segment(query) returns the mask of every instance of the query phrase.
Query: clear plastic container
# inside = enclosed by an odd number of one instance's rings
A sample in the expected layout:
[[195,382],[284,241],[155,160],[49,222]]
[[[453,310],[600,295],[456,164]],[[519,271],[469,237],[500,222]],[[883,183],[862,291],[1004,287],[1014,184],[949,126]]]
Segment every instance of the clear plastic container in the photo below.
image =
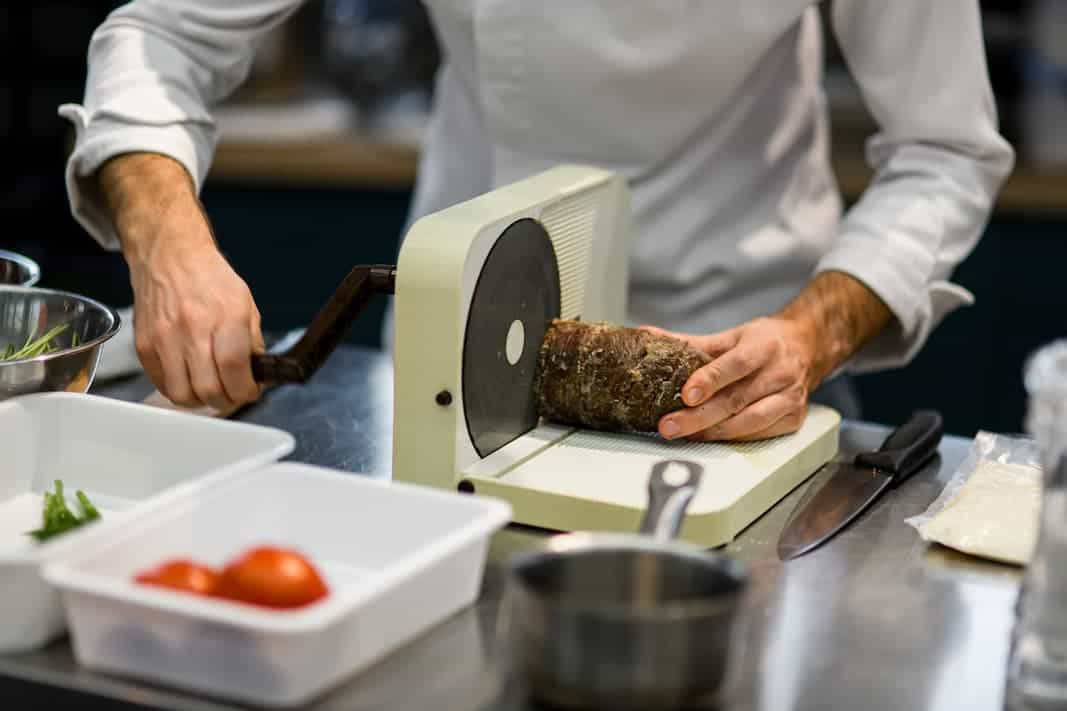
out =
[[[42,579],[42,565],[100,525],[122,521],[157,496],[211,473],[257,468],[287,456],[296,444],[291,434],[273,428],[201,417],[86,394],[44,393],[22,396],[0,403],[0,436],[3,440],[0,482],[0,653],[31,650],[61,635],[65,628],[59,595]],[[72,511],[79,513],[74,492],[82,489],[101,512],[102,519],[40,543],[27,534],[42,524],[43,492],[52,490],[55,480],[61,480]]]
[[1007,681],[1006,707],[1014,711],[1031,711],[1067,708],[1067,340],[1050,343],[1038,351],[1026,364],[1025,383],[1028,395],[1027,429],[1040,449],[1043,463],[1042,506],[1039,533],[1033,557],[1026,571],[1017,602]]
[[[210,477],[119,527],[102,528],[45,570],[46,578],[63,591],[76,661],[89,668],[261,706],[280,707],[302,705],[474,601],[479,593],[490,535],[510,521],[511,506],[501,501],[284,462],[258,471]],[[296,610],[274,610],[142,585],[133,576],[170,558],[184,557],[217,567],[259,544],[298,550],[321,571],[331,592],[324,600]]]

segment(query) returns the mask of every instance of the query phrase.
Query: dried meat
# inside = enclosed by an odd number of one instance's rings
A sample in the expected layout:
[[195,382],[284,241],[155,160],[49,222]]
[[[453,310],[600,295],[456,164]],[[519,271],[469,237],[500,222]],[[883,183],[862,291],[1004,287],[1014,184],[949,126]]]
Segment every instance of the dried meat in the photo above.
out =
[[662,416],[682,408],[681,389],[694,371],[710,362],[709,356],[681,341],[640,330],[611,324],[554,319],[542,343],[535,389],[540,414],[547,420],[567,425],[600,430],[628,432],[655,432]]

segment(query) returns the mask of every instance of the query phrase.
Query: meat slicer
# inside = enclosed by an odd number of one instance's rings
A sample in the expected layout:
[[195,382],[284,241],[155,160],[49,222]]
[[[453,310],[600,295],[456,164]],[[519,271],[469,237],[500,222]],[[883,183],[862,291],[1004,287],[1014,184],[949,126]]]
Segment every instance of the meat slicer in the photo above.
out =
[[726,542],[837,453],[840,416],[829,408],[814,406],[797,434],[750,444],[712,444],[665,441],[655,436],[617,434],[569,428],[538,421],[533,388],[539,350],[548,323],[554,317],[625,323],[631,234],[629,193],[622,177],[596,168],[566,165],[498,189],[419,220],[408,230],[399,255],[395,296],[395,342],[393,479],[497,497],[510,501],[516,522],[556,530],[636,530],[646,504],[648,472],[658,460],[685,458],[703,464],[706,474],[679,536],[710,547]]
[[[706,472],[678,537],[710,547],[724,544],[837,453],[840,416],[830,408],[813,406],[798,433],[759,442],[739,444],[668,442],[654,435],[606,433],[540,422],[533,391],[539,352],[548,324],[554,318],[625,323],[631,234],[629,190],[623,178],[611,172],[582,165],[562,165],[418,219],[404,237],[397,265],[357,268],[341,291],[348,290],[347,302],[335,306],[350,319],[373,291],[395,293],[393,480],[502,498],[512,505],[514,522],[554,530],[636,530],[646,505],[648,473],[658,461],[683,458],[701,464]],[[339,339],[336,320],[317,319],[291,356],[260,356],[253,365],[258,380],[303,380],[328,351],[314,343]]]

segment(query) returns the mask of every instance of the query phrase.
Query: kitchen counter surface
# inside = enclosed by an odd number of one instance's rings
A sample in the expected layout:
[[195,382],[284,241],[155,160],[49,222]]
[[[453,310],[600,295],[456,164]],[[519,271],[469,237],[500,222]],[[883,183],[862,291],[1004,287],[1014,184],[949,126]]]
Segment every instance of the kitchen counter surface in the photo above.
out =
[[[742,533],[726,550],[749,563],[753,579],[745,603],[745,657],[738,697],[728,708],[791,711],[839,708],[990,711],[1001,709],[1005,665],[1019,570],[928,548],[903,520],[922,511],[935,498],[966,453],[970,440],[947,436],[937,460],[900,489],[892,491],[852,527],[810,555],[782,565],[775,556],[775,540],[804,485]],[[531,709],[521,684],[508,675],[506,657],[497,651],[494,635],[504,562],[509,554],[542,539],[544,532],[511,526],[494,537],[480,601],[318,701],[312,709],[474,711]],[[242,420],[287,428],[298,440],[292,459],[383,477],[390,475],[392,365],[381,353],[345,347],[338,351],[308,385],[279,388],[240,416]],[[76,666],[66,639],[36,653],[0,657],[0,699],[24,702],[4,708],[86,708],[218,711],[235,706],[87,672]],[[879,445],[888,428],[864,423],[844,423],[841,440],[843,454]],[[150,391],[143,379],[99,387],[99,394],[136,400]]]

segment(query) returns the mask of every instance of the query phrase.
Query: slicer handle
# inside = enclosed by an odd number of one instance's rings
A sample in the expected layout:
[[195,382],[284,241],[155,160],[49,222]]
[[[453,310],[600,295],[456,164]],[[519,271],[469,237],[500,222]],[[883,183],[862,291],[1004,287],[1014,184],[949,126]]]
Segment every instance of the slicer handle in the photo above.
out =
[[943,432],[943,422],[940,413],[930,410],[921,410],[913,413],[907,422],[892,432],[883,443],[878,452],[859,454],[854,461],[858,466],[871,467],[876,469],[892,478],[895,487],[918,471],[936,454]]
[[251,357],[251,367],[254,379],[261,384],[305,383],[318,369],[342,340],[351,325],[376,294],[394,294],[397,270],[394,265],[361,265],[353,268],[314,318],[298,342],[281,354],[256,354]]
[[284,355],[256,354],[251,357],[251,366],[254,379],[258,384],[298,384],[306,382],[308,375],[298,361]]

